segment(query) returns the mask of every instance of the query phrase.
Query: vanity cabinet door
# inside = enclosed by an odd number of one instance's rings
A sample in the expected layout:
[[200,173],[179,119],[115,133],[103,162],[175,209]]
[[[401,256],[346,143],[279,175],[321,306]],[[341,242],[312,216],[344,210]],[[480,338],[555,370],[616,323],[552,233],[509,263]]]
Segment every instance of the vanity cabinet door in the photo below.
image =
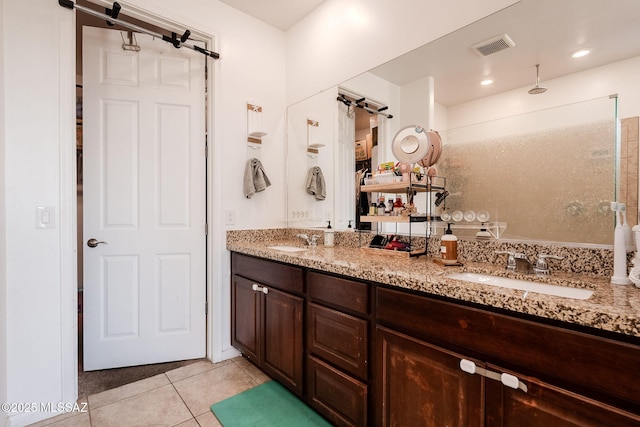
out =
[[[483,426],[483,411],[482,392],[484,379],[477,375],[469,375],[461,370],[459,364],[462,356],[414,338],[379,326],[376,330],[376,424],[382,426]],[[476,361],[476,365],[482,366]]]
[[247,358],[257,365],[261,364],[260,358],[259,360],[261,339],[260,326],[260,310],[261,294],[252,289],[255,282],[233,274],[232,279],[231,297],[232,303],[232,345],[244,353]]
[[300,396],[303,392],[303,321],[304,299],[273,288],[268,288],[268,293],[263,295],[264,301],[262,317],[263,326],[264,348],[262,367],[264,371],[274,379],[278,379],[281,383]]
[[485,396],[486,408],[486,427],[507,427],[546,426],[561,427],[578,426],[582,427],[611,426],[640,426],[640,417],[585,397],[554,386],[534,378],[527,378],[523,376],[489,364],[486,369],[496,372],[504,372],[518,377],[527,387],[527,391],[507,387],[498,381],[487,380]]

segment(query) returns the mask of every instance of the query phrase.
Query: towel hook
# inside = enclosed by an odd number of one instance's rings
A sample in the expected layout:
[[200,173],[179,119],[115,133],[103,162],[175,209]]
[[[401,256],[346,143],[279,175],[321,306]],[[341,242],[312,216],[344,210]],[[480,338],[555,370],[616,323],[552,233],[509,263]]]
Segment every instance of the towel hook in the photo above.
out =
[[127,33],[128,39],[128,43],[125,41],[124,36],[122,32],[120,33],[122,40],[122,49],[126,51],[133,51],[138,52],[142,49],[141,48],[137,43],[137,39],[136,41],[135,35],[132,31],[128,31]]

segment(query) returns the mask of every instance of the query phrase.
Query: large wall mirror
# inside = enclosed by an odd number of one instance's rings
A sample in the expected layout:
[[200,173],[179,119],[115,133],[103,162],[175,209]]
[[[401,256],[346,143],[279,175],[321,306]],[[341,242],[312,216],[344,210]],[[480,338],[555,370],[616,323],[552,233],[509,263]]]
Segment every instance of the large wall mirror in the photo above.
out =
[[[488,213],[501,239],[557,242],[581,245],[612,245],[614,217],[608,205],[615,200],[626,203],[629,225],[638,222],[638,139],[640,48],[640,3],[635,0],[525,0],[332,88],[288,107],[287,190],[288,226],[293,227],[323,227],[329,219],[338,230],[357,225],[356,171],[375,169],[380,162],[396,161],[390,146],[396,131],[414,123],[439,131],[444,147],[436,171],[446,178],[448,194],[444,203],[435,208],[432,200],[416,200],[416,205],[445,220],[430,226],[430,233],[441,234],[443,222],[452,222],[458,235],[474,238],[479,221],[460,219],[453,213]],[[322,170],[327,197],[321,201],[308,191],[310,171],[316,167]],[[362,99],[369,109],[354,107],[337,101],[341,98]],[[579,48],[589,48],[592,54],[575,60],[570,54]],[[425,224],[414,224],[399,232],[424,232]],[[493,85],[479,85],[484,80],[493,79]],[[370,113],[382,107],[384,114]],[[540,64],[538,76],[535,65]]]

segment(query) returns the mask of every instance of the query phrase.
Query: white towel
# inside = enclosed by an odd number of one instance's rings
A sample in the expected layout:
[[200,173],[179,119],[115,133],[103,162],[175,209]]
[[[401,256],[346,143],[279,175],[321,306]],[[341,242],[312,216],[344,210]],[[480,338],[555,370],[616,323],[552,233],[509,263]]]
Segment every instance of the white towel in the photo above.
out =
[[264,191],[271,184],[265,172],[261,163],[258,159],[253,158],[248,160],[245,169],[243,185],[244,196],[247,198],[251,198],[256,192]]
[[324,200],[326,197],[326,187],[324,179],[323,174],[320,168],[316,166],[309,169],[307,178],[306,187],[308,193],[315,196],[316,200]]

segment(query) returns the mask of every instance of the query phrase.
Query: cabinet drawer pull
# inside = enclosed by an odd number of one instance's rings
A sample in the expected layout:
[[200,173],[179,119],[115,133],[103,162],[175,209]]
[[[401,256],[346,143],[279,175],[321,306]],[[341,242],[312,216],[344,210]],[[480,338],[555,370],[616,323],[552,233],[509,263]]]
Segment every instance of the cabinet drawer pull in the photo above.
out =
[[252,286],[252,290],[255,291],[264,293],[265,295],[268,294],[269,291],[267,287],[262,287],[255,283]]
[[527,386],[516,377],[506,373],[500,373],[479,367],[472,361],[465,359],[460,359],[460,367],[462,371],[471,374],[477,374],[500,382],[504,385],[514,389],[520,389],[526,393],[528,390]]

